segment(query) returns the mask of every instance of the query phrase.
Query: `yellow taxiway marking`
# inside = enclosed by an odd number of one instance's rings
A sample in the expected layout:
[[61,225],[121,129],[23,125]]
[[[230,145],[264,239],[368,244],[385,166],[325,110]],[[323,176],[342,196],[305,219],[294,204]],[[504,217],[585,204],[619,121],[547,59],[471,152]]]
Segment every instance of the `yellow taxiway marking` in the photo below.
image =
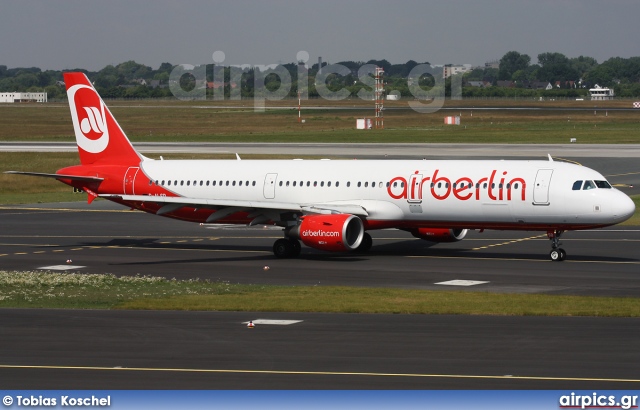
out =
[[576,161],[571,160],[563,158],[558,157],[554,157],[554,160],[558,160],[563,161],[570,163],[576,164],[577,165],[582,166],[582,164]]
[[9,369],[63,370],[100,371],[149,372],[201,373],[240,374],[269,374],[276,375],[341,376],[387,377],[424,378],[478,379],[545,381],[580,381],[603,382],[632,383],[640,383],[640,379],[599,378],[573,377],[529,376],[499,375],[473,375],[410,373],[388,373],[366,372],[342,372],[320,371],[297,371],[275,370],[253,370],[231,369],[205,369],[171,368],[125,367],[72,366],[46,366],[24,365],[4,365],[0,364],[0,368]]
[[632,173],[615,174],[605,176],[608,177],[606,178],[611,177],[623,176],[634,175],[640,174],[640,172],[630,172]]
[[473,251],[479,250],[486,249],[493,247],[501,246],[520,242],[530,240],[538,239],[546,237],[546,235],[539,235],[531,237],[530,237],[512,240],[505,242],[487,245],[470,249]]

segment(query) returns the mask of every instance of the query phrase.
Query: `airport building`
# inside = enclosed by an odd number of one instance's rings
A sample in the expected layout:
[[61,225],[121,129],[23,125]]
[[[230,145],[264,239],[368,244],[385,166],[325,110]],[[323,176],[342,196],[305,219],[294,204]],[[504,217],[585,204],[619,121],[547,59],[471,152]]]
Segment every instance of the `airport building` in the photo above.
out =
[[596,84],[594,88],[589,89],[591,100],[612,100],[614,97],[614,90],[612,89],[600,87],[600,86]]
[[443,78],[446,79],[454,75],[467,72],[472,70],[472,65],[470,64],[466,64],[462,65],[445,65],[443,68]]
[[10,103],[33,102],[47,102],[47,92],[12,92],[10,93],[0,93],[0,103]]

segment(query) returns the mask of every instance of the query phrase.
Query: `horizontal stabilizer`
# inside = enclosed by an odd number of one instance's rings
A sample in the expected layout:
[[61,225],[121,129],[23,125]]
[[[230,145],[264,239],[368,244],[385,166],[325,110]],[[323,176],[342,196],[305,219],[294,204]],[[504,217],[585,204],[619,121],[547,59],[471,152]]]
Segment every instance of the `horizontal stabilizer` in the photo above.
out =
[[15,171],[6,171],[5,174],[13,174],[33,176],[52,178],[59,179],[67,179],[76,181],[91,182],[99,182],[103,181],[103,178],[83,176],[48,173],[25,172]]

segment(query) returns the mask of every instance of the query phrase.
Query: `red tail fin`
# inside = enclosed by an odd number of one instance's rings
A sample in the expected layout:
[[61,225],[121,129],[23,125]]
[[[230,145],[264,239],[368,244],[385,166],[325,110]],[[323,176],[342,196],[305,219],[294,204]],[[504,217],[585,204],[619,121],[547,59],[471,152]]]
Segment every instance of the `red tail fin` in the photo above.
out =
[[66,72],[64,77],[81,164],[86,165],[92,164],[135,165],[139,164],[142,158],[133,147],[128,139],[84,73]]

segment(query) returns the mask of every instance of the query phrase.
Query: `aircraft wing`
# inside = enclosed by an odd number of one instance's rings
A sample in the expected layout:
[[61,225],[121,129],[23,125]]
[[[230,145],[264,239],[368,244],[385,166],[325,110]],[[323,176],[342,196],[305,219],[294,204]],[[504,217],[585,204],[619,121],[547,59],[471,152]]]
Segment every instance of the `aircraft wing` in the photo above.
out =
[[255,210],[259,209],[301,212],[305,214],[321,214],[344,213],[360,216],[368,216],[367,212],[362,206],[347,204],[301,204],[285,202],[263,201],[230,200],[222,199],[209,199],[176,197],[141,195],[116,195],[106,194],[99,196],[106,199],[118,199],[126,201],[145,202],[151,202],[161,204],[166,204],[156,213],[161,215],[165,213],[172,212],[186,206],[197,207],[211,207],[220,209],[217,213],[223,211],[227,215],[231,214],[233,209],[236,212],[242,210]]

